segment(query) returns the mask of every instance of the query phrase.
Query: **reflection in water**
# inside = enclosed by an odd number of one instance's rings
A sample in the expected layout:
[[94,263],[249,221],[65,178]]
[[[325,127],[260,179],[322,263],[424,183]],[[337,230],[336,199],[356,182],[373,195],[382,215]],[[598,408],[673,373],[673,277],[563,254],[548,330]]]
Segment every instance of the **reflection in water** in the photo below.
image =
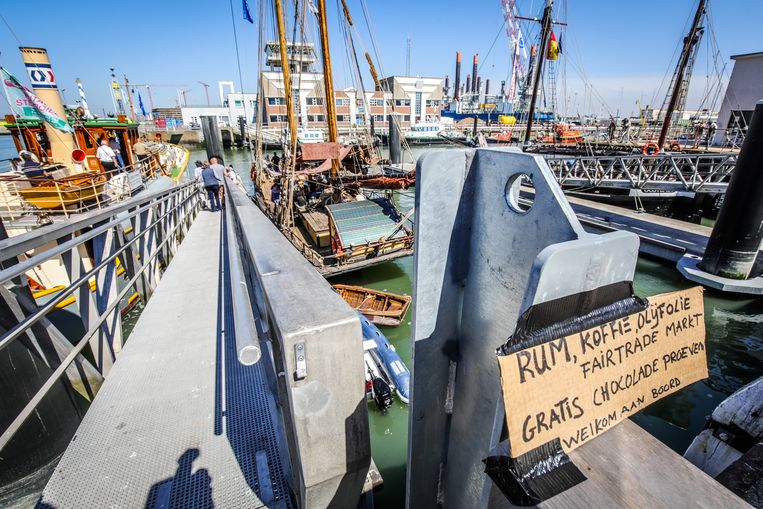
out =
[[[693,438],[703,427],[707,418],[721,401],[738,389],[761,375],[761,361],[763,357],[763,299],[730,298],[707,290],[705,297],[707,348],[710,378],[692,385],[651,405],[635,416],[633,420],[678,453],[682,454]],[[404,507],[408,407],[396,401],[384,415],[372,404],[368,406],[373,457],[384,478],[384,488],[374,496],[376,508]],[[412,256],[339,277],[333,281],[410,295],[412,288]],[[685,280],[674,267],[642,257],[638,263],[634,285],[637,295],[646,296],[689,288],[694,285]],[[410,368],[410,333],[411,311],[409,311],[401,326],[396,328],[380,327]],[[248,154],[244,151],[226,151],[226,164],[231,163],[245,182],[248,182]],[[395,194],[400,210],[408,210],[414,204],[414,188]],[[196,151],[191,154],[191,161],[204,158],[204,151]],[[419,155],[423,149],[417,149]]]

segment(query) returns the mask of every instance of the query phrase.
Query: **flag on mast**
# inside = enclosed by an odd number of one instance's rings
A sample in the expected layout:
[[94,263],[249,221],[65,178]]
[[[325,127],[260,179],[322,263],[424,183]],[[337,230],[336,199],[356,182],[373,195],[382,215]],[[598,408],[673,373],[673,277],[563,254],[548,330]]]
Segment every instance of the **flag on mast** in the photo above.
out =
[[546,57],[549,60],[554,60],[558,59],[560,49],[555,35],[552,29],[551,33],[549,43],[547,50]]
[[139,107],[143,116],[146,117],[147,117],[147,113],[146,113],[140,92],[138,92],[138,97]]
[[254,22],[252,17],[250,11],[247,0],[242,0],[243,8],[243,16],[245,20],[253,24]]
[[65,132],[73,133],[73,129],[68,122],[57,115],[54,110],[41,100],[31,91],[19,83],[19,81],[4,68],[0,67],[0,77],[2,80],[4,90],[13,114],[19,119],[30,120],[41,120],[46,122],[56,129]]

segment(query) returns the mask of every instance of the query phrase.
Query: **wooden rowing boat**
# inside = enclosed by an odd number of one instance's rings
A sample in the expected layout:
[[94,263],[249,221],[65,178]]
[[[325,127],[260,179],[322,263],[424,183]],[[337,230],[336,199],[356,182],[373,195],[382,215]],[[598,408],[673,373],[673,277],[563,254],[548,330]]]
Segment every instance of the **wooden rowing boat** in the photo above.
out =
[[334,284],[334,288],[349,305],[363,314],[374,324],[386,326],[399,326],[411,302],[411,297],[352,285]]

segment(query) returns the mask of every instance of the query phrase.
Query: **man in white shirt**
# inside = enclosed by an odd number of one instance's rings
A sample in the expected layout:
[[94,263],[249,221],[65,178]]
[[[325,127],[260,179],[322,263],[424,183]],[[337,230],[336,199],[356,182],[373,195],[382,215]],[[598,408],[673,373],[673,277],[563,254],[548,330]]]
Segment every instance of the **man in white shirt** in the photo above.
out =
[[105,172],[111,172],[115,170],[117,166],[117,162],[115,153],[109,145],[109,141],[104,138],[96,152],[96,156],[99,160]]

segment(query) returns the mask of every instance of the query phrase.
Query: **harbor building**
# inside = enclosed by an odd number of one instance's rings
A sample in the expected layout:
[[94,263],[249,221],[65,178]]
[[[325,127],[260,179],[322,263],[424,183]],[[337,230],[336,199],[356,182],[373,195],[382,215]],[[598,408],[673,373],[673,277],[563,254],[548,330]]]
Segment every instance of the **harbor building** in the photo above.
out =
[[[235,92],[231,87],[231,91],[225,94],[221,91],[221,98],[222,106],[191,106],[181,108],[183,126],[192,128],[200,125],[200,118],[203,116],[216,116],[219,125],[224,126],[237,126],[239,117],[245,118],[248,124],[253,123],[256,110],[257,93],[245,93]],[[220,82],[221,84],[230,82]]]
[[396,113],[401,114],[401,125],[405,126],[425,122],[434,122],[439,120],[440,111],[443,103],[443,78],[404,76],[391,76],[381,80],[382,89],[390,92],[394,101]]
[[[440,78],[405,76],[391,76],[381,80],[381,90],[366,91],[361,94],[353,87],[335,90],[335,96],[337,123],[340,128],[352,128],[373,122],[376,127],[386,126],[388,113],[397,112],[402,127],[409,127],[414,123],[438,121],[443,100],[442,89],[444,81]],[[311,43],[288,43],[287,54],[295,70],[292,75],[292,88],[296,102],[295,108],[300,127],[308,129],[327,128],[324,83],[323,73],[314,72],[318,54]],[[262,72],[262,85],[264,98],[262,124],[270,127],[284,128],[287,122],[283,75],[281,69],[279,42],[273,41],[266,44],[266,63],[269,69]]]
[[763,51],[731,56],[734,65],[718,115],[718,127],[712,145],[721,145],[725,142],[743,138],[750,123],[756,103],[763,98]]

